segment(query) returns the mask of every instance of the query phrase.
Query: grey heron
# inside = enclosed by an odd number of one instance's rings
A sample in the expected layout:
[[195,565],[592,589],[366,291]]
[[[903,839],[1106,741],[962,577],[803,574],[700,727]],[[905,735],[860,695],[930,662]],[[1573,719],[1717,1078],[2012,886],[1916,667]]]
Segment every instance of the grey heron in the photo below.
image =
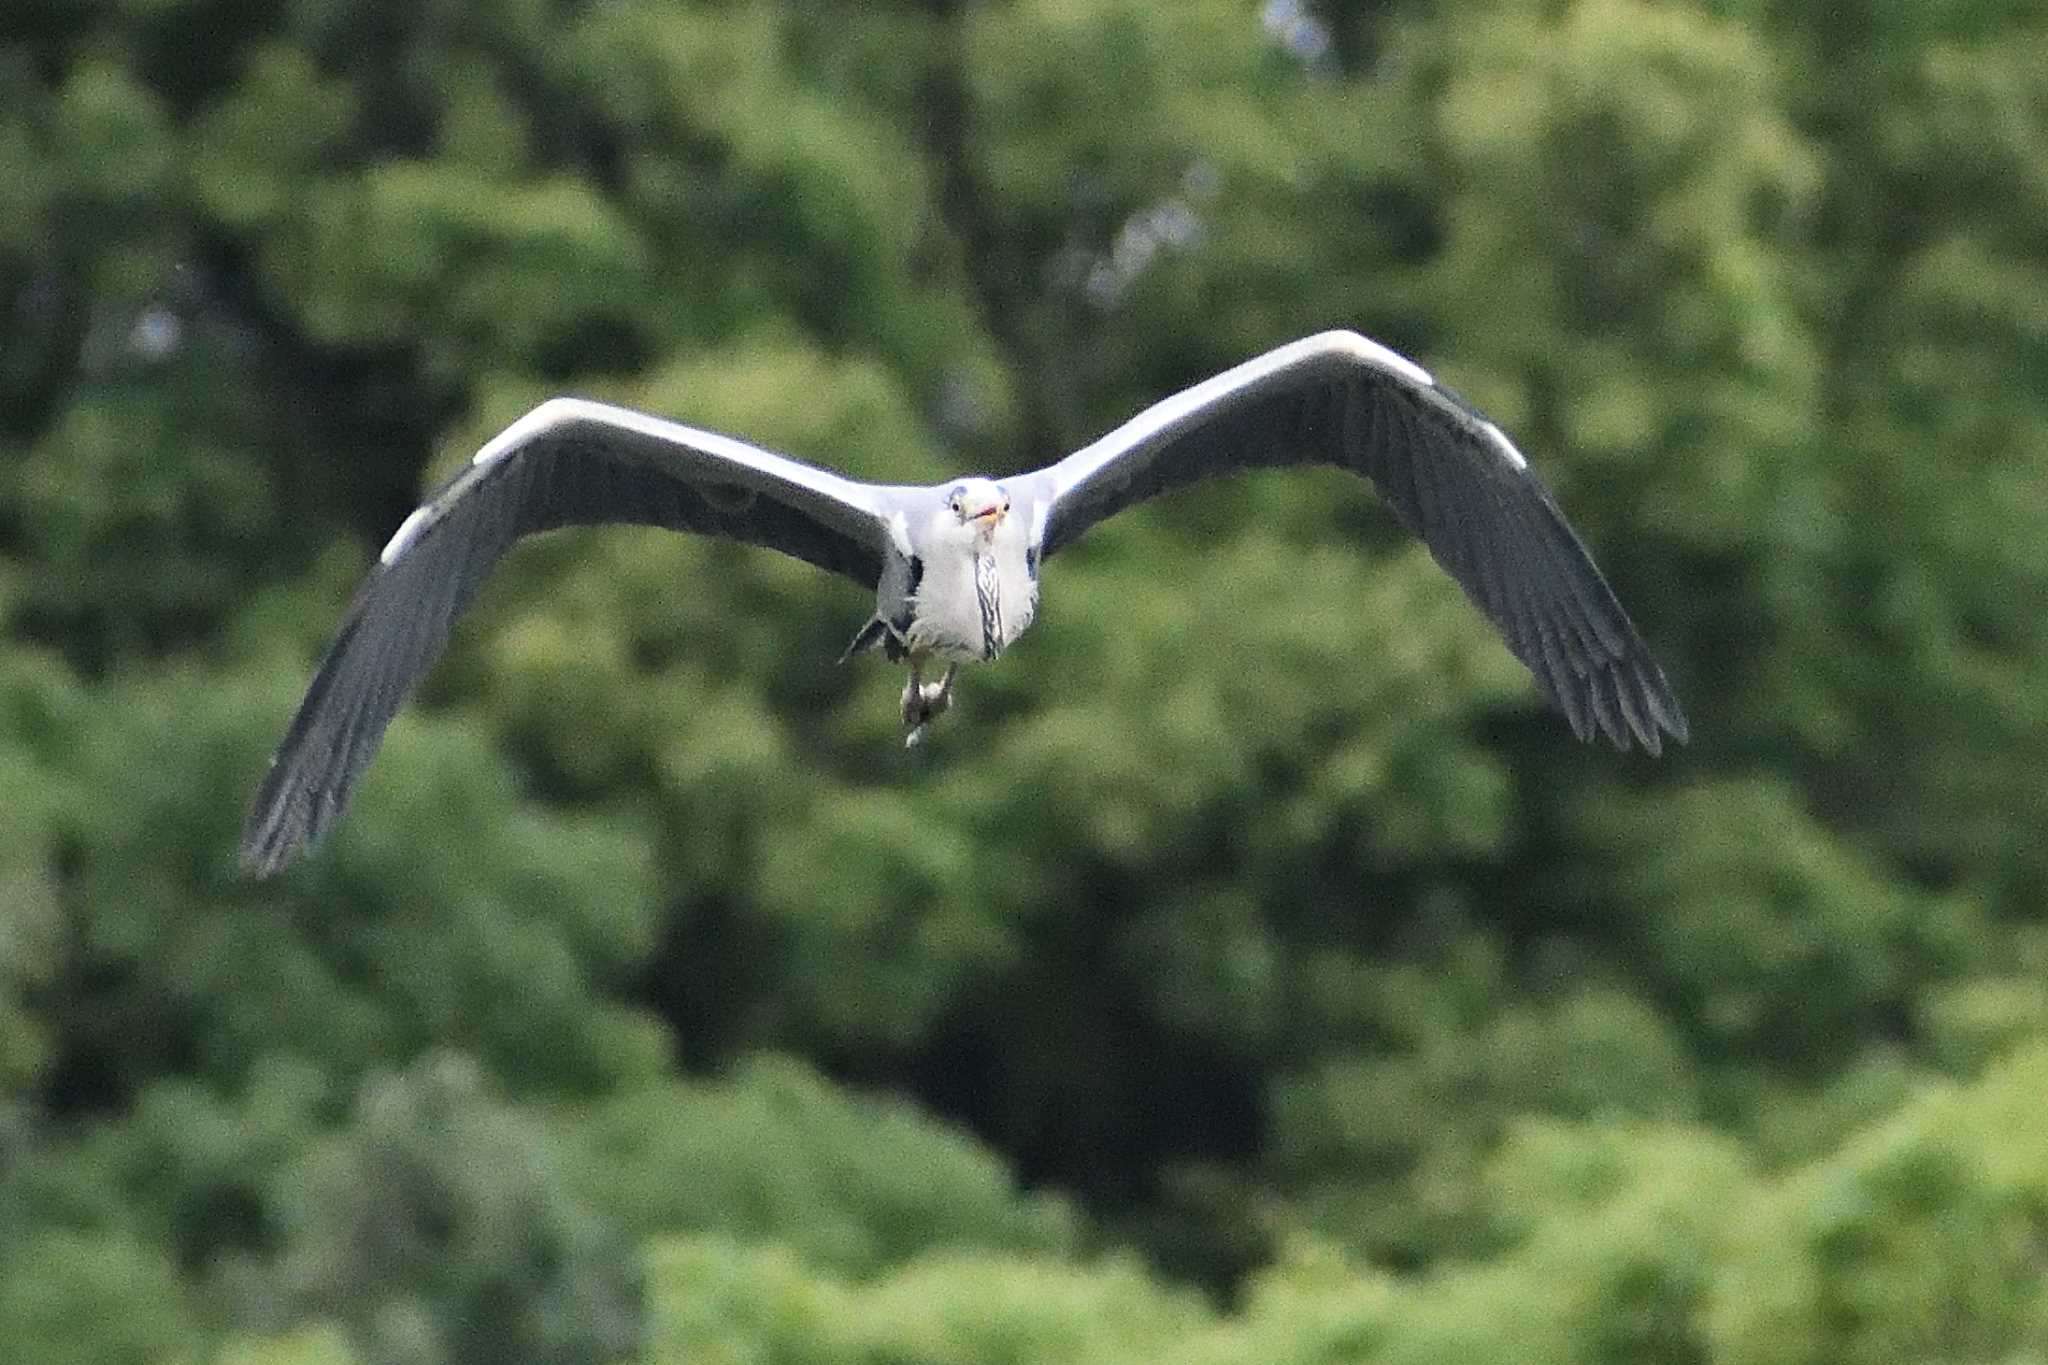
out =
[[865,484],[727,437],[592,400],[551,398],[512,424],[400,525],[354,599],[257,791],[240,848],[246,864],[266,876],[318,841],[335,822],[409,689],[432,664],[495,561],[521,536],[574,525],[630,522],[717,536],[778,550],[875,591],[876,608],[846,654],[877,648],[909,669],[901,710],[911,744],[949,704],[959,665],[996,659],[1033,621],[1041,565],[1096,523],[1136,502],[1206,479],[1258,468],[1333,464],[1365,477],[1489,619],[1581,740],[1602,733],[1619,748],[1661,752],[1663,735],[1687,739],[1688,723],[1662,672],[1548,490],[1504,431],[1411,360],[1354,332],[1330,331],[1279,347],[1152,406],[1089,445],[1042,469],[1003,478],[967,477],[925,487]]

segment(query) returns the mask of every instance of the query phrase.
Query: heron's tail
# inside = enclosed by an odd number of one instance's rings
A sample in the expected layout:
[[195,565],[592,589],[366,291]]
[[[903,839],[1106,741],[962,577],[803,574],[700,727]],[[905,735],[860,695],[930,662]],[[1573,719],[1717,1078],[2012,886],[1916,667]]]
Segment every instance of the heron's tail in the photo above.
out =
[[881,645],[887,659],[893,663],[903,658],[907,650],[897,633],[886,620],[878,615],[869,620],[856,635],[839,658],[838,663],[843,664],[856,655]]

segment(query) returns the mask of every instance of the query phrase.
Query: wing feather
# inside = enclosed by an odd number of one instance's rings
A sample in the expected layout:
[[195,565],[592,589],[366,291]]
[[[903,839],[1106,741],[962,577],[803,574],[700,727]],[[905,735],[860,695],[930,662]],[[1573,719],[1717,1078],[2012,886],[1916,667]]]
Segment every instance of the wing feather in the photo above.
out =
[[1599,731],[1624,750],[1636,743],[1657,754],[1666,735],[1686,740],[1688,723],[1660,668],[1549,491],[1500,428],[1414,363],[1355,333],[1332,331],[1284,346],[1165,400],[1037,475],[1037,495],[1046,502],[1039,547],[1041,560],[1058,552],[1089,527],[1137,501],[1199,481],[1262,467],[1321,464],[1343,467],[1373,483],[1405,529],[1417,536],[1495,626],[1581,739]]
[[358,591],[256,793],[240,848],[246,864],[266,876],[318,841],[337,818],[411,688],[439,657],[458,619],[502,555],[522,536],[574,525],[641,524],[724,537],[781,551],[875,588],[888,534],[877,489],[736,441],[600,403],[558,398],[542,405],[485,446],[475,460],[406,520]]

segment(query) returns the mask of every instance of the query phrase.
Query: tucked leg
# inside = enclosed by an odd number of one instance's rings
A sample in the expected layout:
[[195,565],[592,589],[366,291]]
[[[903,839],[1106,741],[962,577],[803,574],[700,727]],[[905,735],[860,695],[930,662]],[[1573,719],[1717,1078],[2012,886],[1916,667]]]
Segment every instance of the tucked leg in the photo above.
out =
[[922,694],[926,710],[926,719],[930,720],[950,708],[952,687],[959,667],[958,663],[949,663],[939,683],[923,683]]
[[926,705],[919,662],[913,661],[910,666],[908,680],[902,696],[902,714],[905,727],[920,728],[929,718],[929,711]]
[[913,662],[903,698],[903,717],[909,730],[905,742],[908,748],[921,742],[933,720],[950,707],[952,685],[958,665],[949,663],[940,681],[924,682],[919,664]]

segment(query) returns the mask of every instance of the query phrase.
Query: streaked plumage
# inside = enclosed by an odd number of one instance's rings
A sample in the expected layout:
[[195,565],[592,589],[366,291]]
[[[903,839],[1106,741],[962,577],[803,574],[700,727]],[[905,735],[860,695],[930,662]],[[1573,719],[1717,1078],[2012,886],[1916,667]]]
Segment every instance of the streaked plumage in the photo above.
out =
[[[927,487],[865,484],[723,437],[596,401],[551,399],[506,429],[397,530],[354,601],[256,795],[241,849],[251,867],[268,874],[320,839],[339,815],[406,693],[443,649],[454,623],[500,555],[520,536],[572,525],[630,522],[714,535],[780,550],[876,591],[876,612],[848,652],[876,647],[912,666],[903,708],[912,743],[947,704],[957,664],[993,659],[1031,623],[1040,565],[1097,522],[1140,500],[1208,478],[1264,467],[1328,463],[1365,476],[1495,625],[1581,739],[1601,732],[1624,751],[1634,742],[1657,754],[1665,734],[1685,740],[1688,724],[1662,673],[1550,494],[1502,431],[1411,361],[1352,332],[1329,332],[1288,344],[1163,401],[1050,467],[997,481],[975,477]],[[920,669],[933,660],[947,665],[942,682],[924,683]]]

